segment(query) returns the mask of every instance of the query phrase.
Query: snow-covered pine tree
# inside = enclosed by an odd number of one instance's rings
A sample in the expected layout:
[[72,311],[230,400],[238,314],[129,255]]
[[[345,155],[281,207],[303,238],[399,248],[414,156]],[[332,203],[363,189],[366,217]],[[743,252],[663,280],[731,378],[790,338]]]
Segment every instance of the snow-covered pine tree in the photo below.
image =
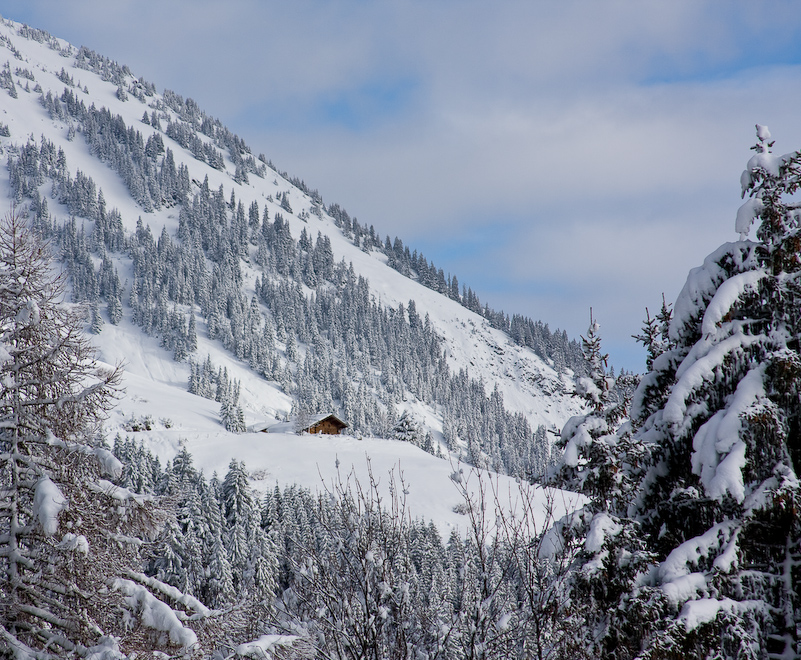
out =
[[101,334],[104,322],[97,303],[96,301],[91,304],[90,308],[91,318],[91,330],[93,334]]
[[418,445],[421,443],[423,434],[418,423],[412,414],[408,410],[404,410],[401,416],[392,429],[392,436],[396,439]]
[[624,507],[632,484],[631,476],[619,468],[628,459],[630,430],[629,425],[623,423],[626,417],[628,401],[615,401],[612,395],[615,381],[606,371],[607,355],[602,353],[599,332],[600,326],[593,318],[591,313],[588,331],[582,341],[588,375],[576,379],[576,394],[583,398],[590,411],[586,414],[573,417],[566,424],[557,445],[565,451],[556,479],[560,486],[583,493],[592,499],[592,508],[596,511],[616,511]]
[[[549,477],[553,485],[585,495],[589,501],[556,524],[548,534],[557,540],[543,544],[546,549],[544,554],[557,564],[572,560],[574,568],[564,581],[554,586],[562,592],[560,634],[568,657],[606,657],[610,650],[631,634],[616,608],[618,601],[631,590],[635,576],[650,557],[644,545],[636,522],[627,517],[627,509],[633,492],[641,477],[639,466],[646,458],[643,447],[632,437],[631,426],[626,419],[628,402],[615,397],[615,382],[606,369],[607,356],[602,353],[599,326],[591,314],[588,332],[582,339],[587,375],[576,379],[576,394],[584,399],[589,410],[587,414],[572,417],[565,425],[556,447],[564,450],[563,458]],[[556,551],[547,550],[551,545]]]
[[[798,439],[801,426],[801,209],[791,197],[801,182],[801,154],[774,155],[768,129],[757,125],[758,141],[741,181],[747,201],[738,212],[735,226],[741,240],[723,245],[692,270],[674,308],[669,337],[672,346],[656,358],[633,397],[632,418],[639,440],[654,453],[629,513],[641,524],[647,542],[656,555],[648,572],[643,570],[636,589],[620,598],[617,609],[631,632],[626,643],[605,644],[609,656],[647,658],[687,657],[778,658],[799,657],[801,617],[801,526],[798,513],[801,508],[801,446]],[[756,242],[745,239],[755,219],[759,222]]]
[[[232,433],[244,433],[246,428],[243,409],[239,403],[240,389],[240,385],[239,381],[234,380],[232,384],[223,388],[220,411],[221,421],[225,428]],[[219,391],[219,382],[218,384],[218,393]]]
[[663,293],[663,300],[661,312],[652,318],[647,307],[646,309],[646,318],[643,323],[642,334],[631,336],[645,347],[647,352],[646,361],[646,371],[652,371],[654,360],[666,350],[670,347],[668,335],[670,321],[672,317],[672,309],[666,302]]

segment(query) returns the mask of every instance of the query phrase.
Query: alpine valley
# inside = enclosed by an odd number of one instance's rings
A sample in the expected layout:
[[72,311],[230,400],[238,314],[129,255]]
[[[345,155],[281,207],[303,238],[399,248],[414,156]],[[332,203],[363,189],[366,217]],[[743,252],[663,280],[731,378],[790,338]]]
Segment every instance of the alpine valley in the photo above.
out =
[[[555,431],[582,406],[571,394],[573,369],[583,369],[580,346],[546,324],[493,311],[473,293],[397,238],[383,237],[298,179],[281,172],[189,99],[135,77],[125,66],[36,30],[8,22],[0,33],[9,58],[3,70],[2,147],[8,166],[0,183],[9,200],[50,238],[69,278],[69,301],[88,307],[87,328],[103,362],[124,365],[124,392],[104,430],[113,439],[118,432],[142,442],[165,463],[185,445],[206,472],[223,472],[231,458],[244,460],[263,488],[278,483],[315,483],[339,455],[340,464],[364,463],[364,453],[391,462],[414,460],[431,468],[462,462],[514,476],[542,474],[551,454],[547,431]],[[291,425],[320,413],[335,413],[349,425],[346,434],[309,447]],[[289,421],[280,435],[245,433]],[[432,479],[428,471],[414,491]]]
[[678,658],[758,660],[801,659],[801,151],[778,153],[768,127],[756,124],[756,142],[739,181],[743,201],[733,223],[738,239],[716,247],[689,275],[676,300],[647,315],[638,340],[647,350],[643,376],[611,371],[593,315],[580,344],[541,322],[495,310],[417,251],[351,216],[300,179],[284,174],[191,100],[137,77],[125,66],[39,30],[0,18],[0,192],[9,202],[0,219],[0,657],[18,660],[166,658],[372,660],[674,660]]

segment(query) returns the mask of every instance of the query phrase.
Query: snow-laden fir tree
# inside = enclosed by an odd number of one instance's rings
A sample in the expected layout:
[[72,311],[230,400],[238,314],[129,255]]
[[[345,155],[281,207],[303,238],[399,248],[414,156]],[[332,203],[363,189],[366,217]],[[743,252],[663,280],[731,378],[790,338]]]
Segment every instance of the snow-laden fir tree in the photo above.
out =
[[422,432],[418,423],[414,417],[408,410],[404,410],[397,422],[392,429],[392,434],[395,439],[418,445],[422,442]]
[[667,303],[663,293],[662,300],[662,307],[656,316],[652,317],[646,307],[646,319],[643,324],[642,334],[631,336],[645,346],[647,352],[646,359],[646,371],[651,372],[654,360],[671,346],[669,335],[669,327],[672,316],[672,306]]
[[[636,398],[634,412],[644,441],[658,445],[658,457],[645,478],[634,510],[652,537],[661,561],[652,577],[659,592],[648,599],[662,613],[663,623],[653,634],[647,647],[654,658],[673,648],[700,653],[718,649],[730,657],[791,657],[799,655],[801,536],[798,513],[801,496],[798,474],[801,464],[801,345],[801,239],[798,204],[790,199],[800,182],[799,153],[774,155],[767,127],[757,126],[758,141],[741,179],[743,194],[750,197],[737,213],[738,242],[723,245],[692,272],[677,301],[669,338],[676,346],[656,359]],[[759,221],[755,242],[745,239],[754,220]]]
[[635,576],[650,557],[641,537],[639,526],[627,517],[628,504],[642,473],[638,467],[646,458],[645,450],[633,437],[627,417],[628,399],[619,400],[615,393],[616,380],[607,373],[607,355],[602,352],[598,324],[591,315],[588,331],[582,339],[587,375],[576,380],[576,394],[584,399],[589,412],[571,418],[565,425],[555,447],[564,450],[563,458],[550,476],[551,484],[585,495],[587,502],[556,523],[542,544],[542,556],[556,563],[573,562],[573,567],[566,579],[554,586],[560,591],[559,605],[561,623],[557,624],[558,636],[563,640],[561,651],[571,658],[588,658],[603,657],[624,638],[631,634],[616,607],[618,600],[630,590]]
[[[801,207],[792,198],[801,180],[800,152],[780,156],[773,153],[768,129],[757,125],[758,143],[740,182],[749,198],[737,213],[736,229],[741,239],[721,246],[690,274],[674,306],[667,348],[653,359],[653,369],[643,377],[631,403],[634,437],[648,458],[626,516],[587,535],[585,545],[622,549],[613,568],[624,573],[638,544],[620,540],[620,533],[635,524],[653,558],[625,583],[609,582],[621,595],[608,607],[613,625],[587,631],[595,637],[595,656],[621,658],[792,658],[800,656],[799,631],[801,627],[801,485],[798,478],[801,460]],[[755,241],[746,239],[754,220],[759,223]]]
[[221,399],[220,415],[222,423],[229,432],[236,433],[244,433],[246,429],[244,418],[244,413],[239,403],[240,389],[239,381],[235,380],[229,387],[224,389]]
[[627,500],[632,478],[630,472],[620,467],[632,459],[628,455],[632,451],[630,426],[625,422],[628,401],[618,401],[613,395],[616,380],[606,373],[607,355],[602,352],[599,331],[600,327],[591,314],[589,327],[586,336],[582,340],[588,375],[576,379],[576,394],[583,398],[590,411],[586,414],[573,417],[566,424],[557,445],[565,451],[558,470],[557,479],[560,485],[574,491],[582,492],[591,498],[593,509],[606,512],[619,510]]

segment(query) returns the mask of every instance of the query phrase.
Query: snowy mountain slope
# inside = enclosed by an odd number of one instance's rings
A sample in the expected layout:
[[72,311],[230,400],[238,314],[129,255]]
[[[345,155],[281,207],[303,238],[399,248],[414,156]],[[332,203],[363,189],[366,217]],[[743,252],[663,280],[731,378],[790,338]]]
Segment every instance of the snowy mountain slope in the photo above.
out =
[[[282,215],[294,241],[304,232],[329,238],[334,261],[351,264],[355,274],[368,280],[371,296],[380,307],[396,310],[414,300],[420,318],[427,317],[440,342],[451,371],[467,370],[472,378],[481,378],[488,393],[496,387],[509,411],[523,414],[532,428],[542,425],[556,429],[581,407],[567,392],[571,387],[568,376],[560,375],[531,350],[515,344],[504,332],[491,328],[486,319],[391,268],[382,251],[357,247],[315,196],[304,192],[262,161],[257,162],[242,144],[225,150],[218,137],[229,138],[221,129],[201,126],[200,110],[172,95],[155,93],[147,83],[137,80],[124,68],[104,62],[87,71],[87,55],[64,42],[8,21],[0,25],[0,52],[7,55],[0,81],[0,120],[10,135],[0,138],[0,147],[9,158],[19,158],[26,145],[51,143],[65,155],[69,176],[88,175],[103,194],[107,209],[117,209],[127,235],[135,232],[139,218],[157,237],[164,228],[174,238],[179,228],[181,207],[155,201],[154,208],[136,201],[119,168],[108,157],[104,163],[76,115],[46,108],[43,101],[48,94],[66,104],[65,91],[91,110],[107,109],[111,116],[120,117],[123,133],[139,132],[143,144],[155,135],[173,155],[177,166],[185,166],[190,182],[189,197],[200,195],[207,182],[209,191],[222,191],[226,200],[232,195],[246,209],[255,203],[271,218]],[[120,324],[106,323],[94,338],[104,362],[125,362],[128,393],[120,402],[108,430],[119,430],[127,416],[174,417],[176,427],[146,434],[148,443],[166,461],[184,439],[198,456],[199,465],[211,471],[224,468],[235,446],[252,471],[266,474],[263,486],[270,480],[317,482],[316,463],[294,472],[287,467],[295,455],[322,455],[329,464],[333,453],[342,462],[362,464],[366,446],[386,469],[390,457],[403,455],[422,472],[448,477],[450,466],[412,446],[375,440],[331,439],[323,446],[308,438],[286,437],[278,444],[248,435],[234,436],[225,432],[219,422],[219,403],[186,393],[190,370],[187,362],[174,361],[157,337],[144,334],[126,307]],[[209,356],[215,367],[224,367],[231,378],[242,383],[240,400],[247,424],[287,416],[293,408],[293,394],[274,380],[267,380],[209,336],[206,319],[198,315],[196,360]],[[399,415],[403,408],[413,412],[443,450],[443,412],[439,404],[422,401],[407,390],[389,413]],[[70,215],[69,204],[58,201],[55,182],[47,178],[36,189],[47,202],[51,217],[60,226]],[[253,247],[241,263],[243,297],[259,297]],[[126,300],[135,277],[132,261],[124,254],[111,254]],[[5,170],[0,175],[0,190],[25,205],[31,201],[18,193]],[[439,488],[420,499],[420,515],[435,515],[423,503],[450,501]],[[190,130],[193,143],[166,135],[169,125]],[[455,525],[446,505],[437,509],[436,519]],[[173,308],[195,316],[195,306],[171,304]],[[94,224],[89,217],[77,218],[89,234]],[[143,114],[158,118],[161,129],[143,121]],[[289,354],[289,343],[278,338],[277,350]],[[196,156],[201,147],[211,154],[202,161]],[[301,358],[311,352],[308,345],[299,346]],[[99,267],[100,255],[96,251],[91,260]],[[308,298],[315,292],[303,286]],[[250,170],[242,176],[243,162]],[[195,125],[186,118],[196,117]]]
[[[210,476],[215,472],[222,477],[227,471],[231,460],[244,461],[251,475],[251,485],[261,492],[270,491],[276,485],[296,484],[314,491],[333,490],[336,479],[356,479],[362,484],[369,484],[369,470],[379,482],[381,495],[389,502],[392,477],[404,489],[409,511],[413,518],[435,521],[445,539],[453,529],[467,532],[467,518],[455,510],[464,500],[451,476],[457,472],[473,497],[478,497],[482,482],[488,498],[496,490],[501,504],[506,510],[514,510],[520,488],[515,480],[506,476],[475,472],[470,466],[456,464],[434,457],[409,443],[383,439],[273,433],[248,433],[235,435],[227,432],[217,423],[218,407],[216,403],[127,371],[124,380],[126,397],[115,410],[108,422],[108,431],[143,440],[164,465],[184,446],[190,451],[197,467]],[[536,497],[542,508],[536,524],[543,526],[549,506],[556,519],[573,506],[576,496],[568,493],[537,489]],[[153,416],[152,431],[130,432],[125,430],[128,421],[146,415]],[[549,491],[554,500],[548,503]]]

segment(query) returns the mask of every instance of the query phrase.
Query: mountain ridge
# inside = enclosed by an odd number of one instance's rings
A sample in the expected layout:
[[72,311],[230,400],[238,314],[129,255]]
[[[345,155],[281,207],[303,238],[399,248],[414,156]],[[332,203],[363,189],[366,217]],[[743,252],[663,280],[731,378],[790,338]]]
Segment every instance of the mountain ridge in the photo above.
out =
[[[219,246],[230,239],[238,252],[227,263],[242,284],[217,317],[196,300],[152,291],[147,315],[161,315],[153,332],[174,350],[185,339],[187,318],[196,324],[198,348],[192,354],[199,364],[208,355],[236,381],[245,423],[298,413],[301,393],[316,409],[327,400],[340,410],[370,408],[373,421],[356,419],[356,433],[390,435],[403,410],[413,415],[428,450],[503,471],[530,475],[532,455],[508,459],[490,445],[478,446],[475,414],[504,420],[500,433],[508,451],[519,452],[518,443],[534,445],[533,429],[542,428],[537,440],[542,446],[546,428],[554,429],[582,408],[571,396],[570,371],[560,374],[542,358],[457,301],[399,272],[409,265],[388,262],[401,259],[369,231],[334,204],[329,213],[318,193],[299,180],[289,181],[261,155],[257,161],[242,140],[203,113],[194,102],[167,90],[159,96],[154,86],[119,65],[84,48],[77,49],[47,33],[5,21],[0,39],[10,54],[1,81],[8,94],[2,119],[9,135],[0,142],[9,159],[9,176],[0,185],[62,244],[73,245],[69,266],[74,296],[91,306],[101,358],[109,363],[127,359],[129,371],[175,388],[189,380],[189,364],[128,353],[119,347],[130,344],[118,331],[139,332],[129,320],[147,306],[130,293],[154,274],[137,273],[137,268],[146,270],[149,256],[131,260],[136,250],[158,254],[160,242],[175,242],[180,259],[191,253],[177,236],[192,218],[205,218],[211,206],[218,215]],[[321,239],[328,244],[342,286],[359,287],[359,277],[367,281],[365,309],[375,306],[372,318],[429,339],[429,368],[466,391],[477,376],[493,408],[451,416],[441,393],[431,392],[422,374],[391,375],[400,368],[380,361],[367,336],[352,334],[357,346],[338,349],[329,328],[322,328],[318,352],[332,355],[319,371],[341,370],[341,383],[299,382],[309,355],[315,356],[313,336],[300,338],[269,310],[265,283],[289,290],[299,305],[329,293],[339,305],[342,293],[329,278],[316,285],[306,266]],[[261,332],[274,334],[275,366],[256,377],[239,356],[224,352],[210,336],[209,320],[232,328],[231,307],[244,307],[256,301]],[[284,274],[257,263],[261,254],[275,267],[276,244],[259,243],[265,234],[285,232],[290,265]],[[226,258],[205,248],[193,256],[218,269]],[[121,325],[115,327],[110,309],[99,309],[110,298],[122,311]],[[197,296],[215,277],[207,271],[195,285]],[[181,330],[166,330],[168,310]],[[194,227],[203,240],[209,239],[208,226]],[[537,471],[548,460],[540,445]],[[104,262],[110,283],[99,284]],[[24,54],[13,42],[24,38]],[[474,390],[473,407],[483,405]],[[236,222],[242,237],[232,239]],[[248,208],[248,227],[241,224]],[[417,317],[419,328],[409,326]]]

